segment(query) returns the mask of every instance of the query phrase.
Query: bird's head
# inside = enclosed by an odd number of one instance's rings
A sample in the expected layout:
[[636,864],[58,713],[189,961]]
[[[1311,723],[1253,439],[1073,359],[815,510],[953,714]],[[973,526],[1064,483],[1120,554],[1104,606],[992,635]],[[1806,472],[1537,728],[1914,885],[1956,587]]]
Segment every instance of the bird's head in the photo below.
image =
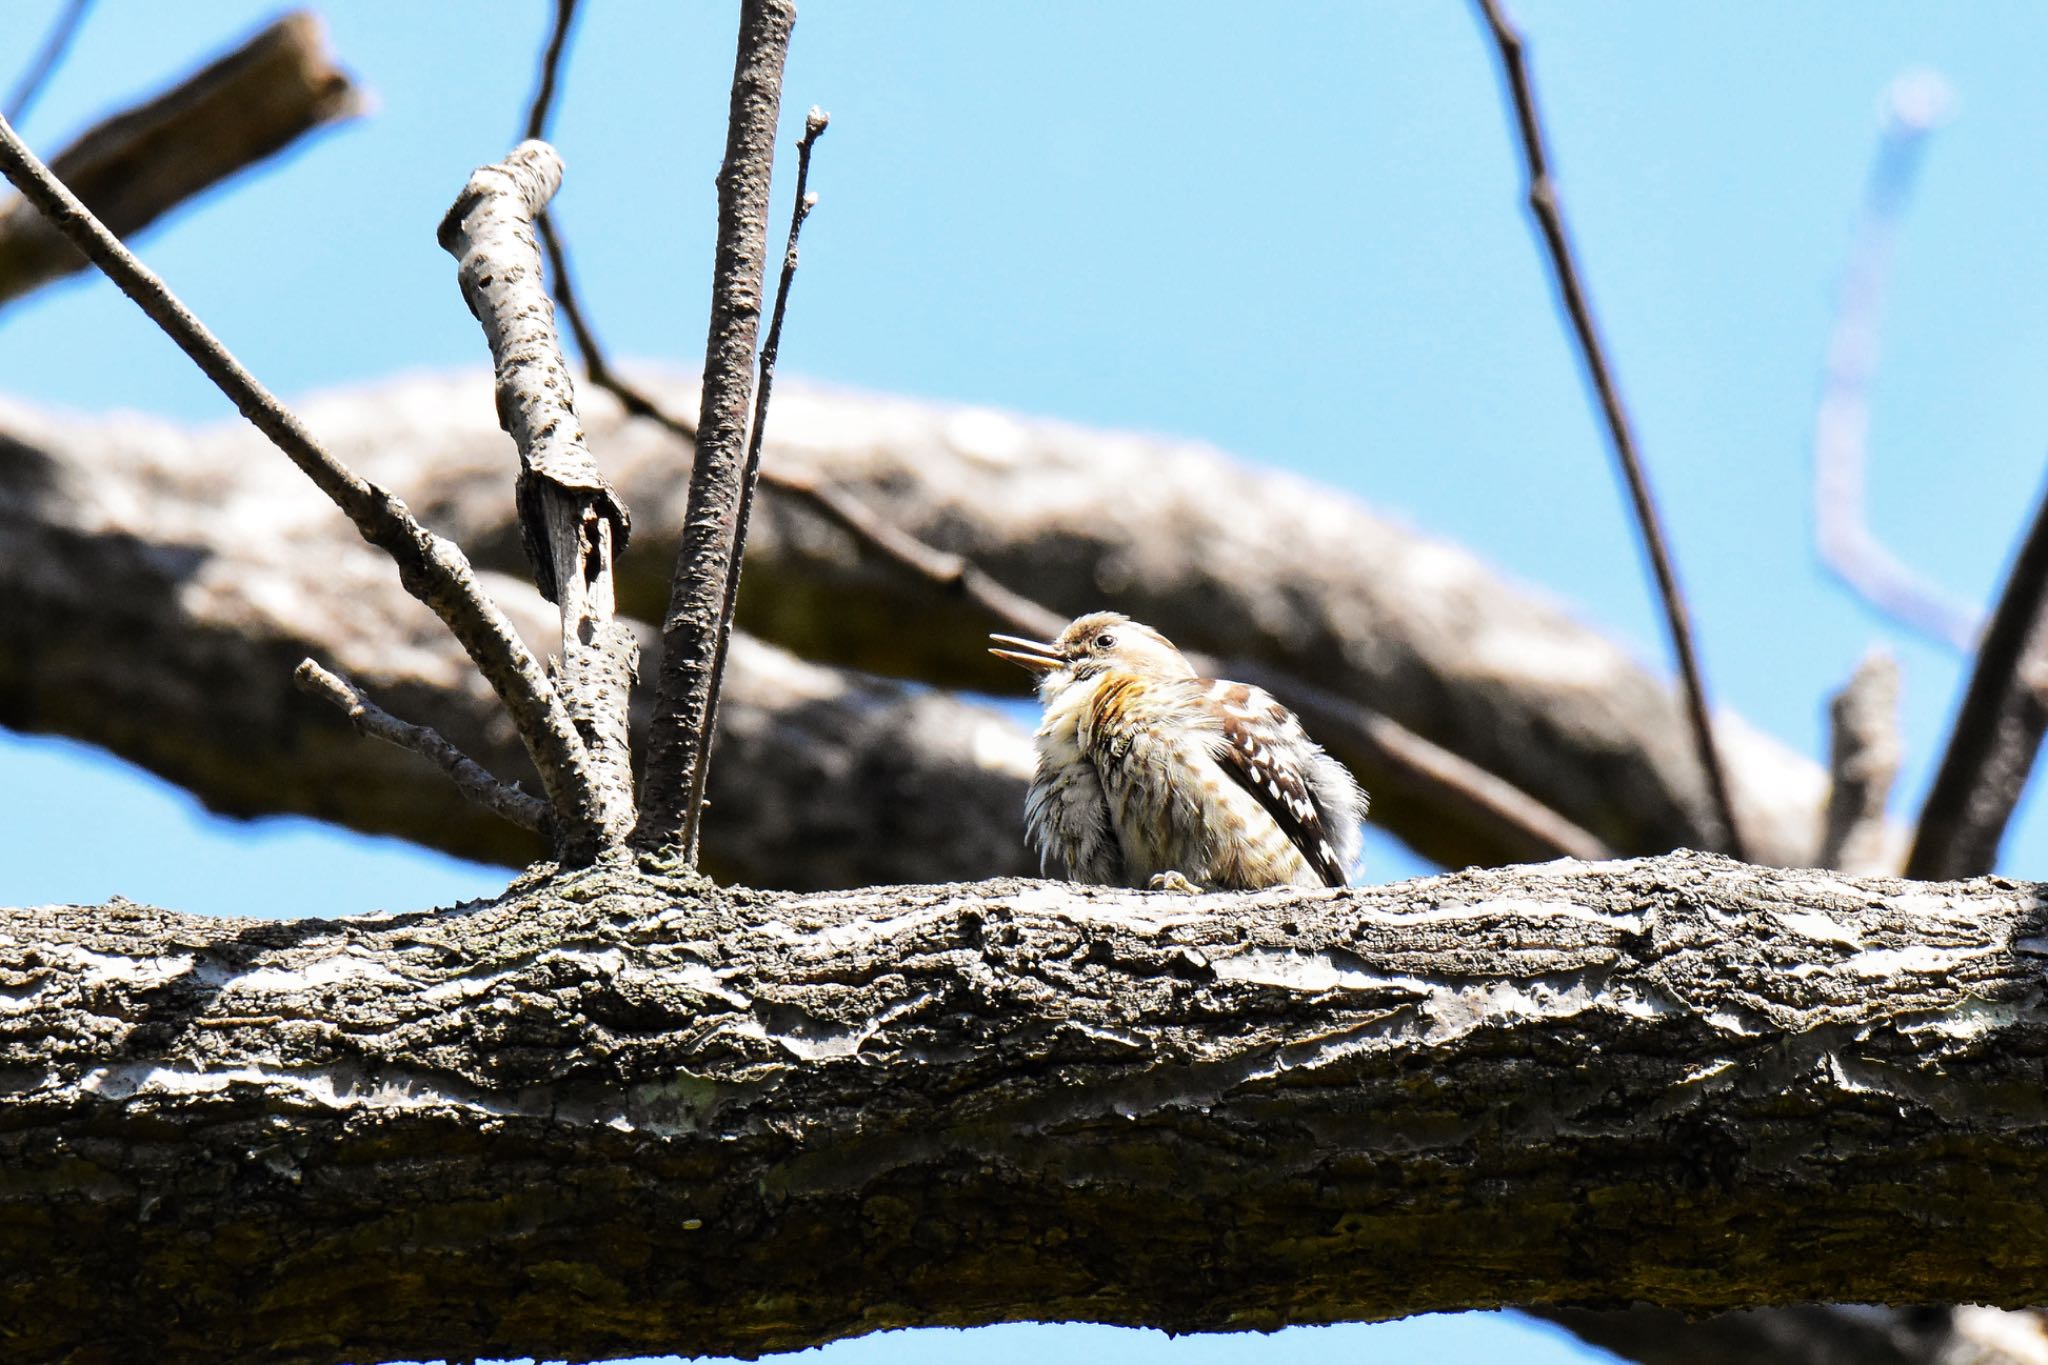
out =
[[1113,672],[1124,672],[1156,677],[1194,677],[1194,669],[1170,641],[1154,629],[1115,612],[1095,612],[1075,619],[1050,643],[994,633],[990,638],[998,643],[989,652],[1039,675],[1038,691],[1044,699],[1073,683],[1088,680]]

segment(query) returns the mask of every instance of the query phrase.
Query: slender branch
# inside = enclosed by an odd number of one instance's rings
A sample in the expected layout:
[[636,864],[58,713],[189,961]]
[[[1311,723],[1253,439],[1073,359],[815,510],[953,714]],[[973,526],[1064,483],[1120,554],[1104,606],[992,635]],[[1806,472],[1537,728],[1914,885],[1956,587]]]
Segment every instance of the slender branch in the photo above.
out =
[[578,0],[556,0],[555,18],[541,62],[537,86],[530,104],[522,140],[541,140],[547,136],[557,90],[561,65],[576,16]]
[[737,511],[733,550],[726,566],[726,578],[704,722],[705,730],[697,743],[681,842],[692,866],[696,861],[710,753],[754,496],[760,473],[762,446],[788,298],[799,260],[798,247],[801,230],[817,199],[807,188],[812,149],[829,125],[829,115],[814,106],[807,115],[805,132],[798,142],[798,172],[786,247],[766,338],[759,355],[753,419]]
[[18,79],[4,106],[4,117],[11,123],[19,124],[40,94],[79,31],[92,0],[70,0],[48,29],[42,45]]
[[1498,0],[1476,0],[1491,33],[1508,87],[1520,136],[1529,184],[1528,202],[1544,242],[1555,281],[1604,416],[1614,451],[1623,473],[1663,606],[1679,668],[1698,758],[1725,837],[1725,850],[1739,858],[1746,856],[1730,788],[1714,739],[1711,717],[1686,604],[1630,424],[1569,241],[1556,188],[1550,176],[1545,141],[1521,37],[1509,23]]
[[0,119],[0,171],[152,319],[265,436],[347,515],[364,539],[392,556],[405,587],[444,621],[508,708],[563,824],[562,838],[577,847],[589,840],[574,815],[596,805],[588,761],[568,710],[504,614],[481,589],[461,549],[424,528],[396,496],[357,475],[323,448],[288,409],[251,375],[144,264],[123,246],[31,152],[4,119]]
[[555,679],[588,754],[598,805],[581,816],[608,847],[622,843],[635,821],[628,710],[638,664],[638,641],[616,617],[612,561],[627,545],[630,520],[585,443],[531,225],[560,185],[563,164],[547,142],[522,142],[502,163],[476,170],[442,221],[437,239],[457,261],[461,292],[484,331],[494,360],[498,421],[519,447],[520,469],[516,487],[522,542],[542,595],[560,606],[562,658]]
[[719,229],[696,453],[682,538],[662,626],[662,653],[639,818],[633,841],[643,847],[681,846],[690,858],[688,840],[703,799],[701,750],[709,746],[715,721],[715,667],[729,567],[738,557],[740,508],[744,486],[744,453],[766,262],[766,230],[782,75],[795,16],[793,0],[742,0],[725,158],[719,176]]
[[1818,860],[1819,865],[1859,874],[1890,872],[1898,867],[1889,847],[1886,805],[1903,756],[1898,717],[1900,671],[1894,657],[1875,649],[1866,655],[1830,704],[1831,733],[1830,790]]
[[1879,358],[1883,303],[1899,218],[1911,194],[1928,137],[1945,115],[1949,93],[1938,75],[1911,72],[1895,80],[1887,91],[1885,119],[1827,348],[1822,391],[1814,426],[1814,533],[1817,552],[1824,566],[1887,617],[1963,652],[1973,648],[1983,625],[1983,613],[1908,566],[1877,538],[1868,523],[1865,492],[1870,416],[1869,391]]
[[432,728],[403,721],[380,708],[354,683],[307,658],[296,669],[293,680],[306,694],[328,701],[342,711],[359,733],[419,754],[440,767],[465,797],[516,825],[537,832],[545,832],[550,814],[546,803],[497,778]]
[[2009,819],[2032,773],[2048,724],[2048,694],[2041,682],[2048,674],[2048,488],[2043,495],[1990,618],[1947,747],[1923,807],[1907,869],[1909,877],[1958,877],[1992,872]]
[[[299,13],[283,18],[172,89],[95,126],[54,159],[55,173],[116,236],[129,237],[176,205],[287,146],[313,129],[360,113],[364,98],[326,50],[322,26],[311,14]],[[28,201],[14,201],[0,211],[0,303],[87,267],[88,258]]]

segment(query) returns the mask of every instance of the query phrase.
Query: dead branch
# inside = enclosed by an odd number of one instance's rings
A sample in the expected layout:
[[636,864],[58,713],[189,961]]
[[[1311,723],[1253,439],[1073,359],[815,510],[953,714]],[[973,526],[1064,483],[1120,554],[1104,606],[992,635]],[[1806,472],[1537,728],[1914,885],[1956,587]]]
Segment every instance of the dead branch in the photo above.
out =
[[[362,113],[364,97],[327,54],[322,26],[312,14],[301,11],[276,21],[235,51],[207,66],[168,92],[95,126],[50,162],[55,173],[116,236],[129,237],[175,207],[236,172],[264,160],[315,129]],[[0,305],[89,265],[88,257],[26,198],[0,208]]]
[[1907,869],[1910,875],[1972,875],[1993,869],[2010,818],[2035,766],[2048,721],[2048,587],[2048,489],[2021,544],[1986,629],[1947,746],[1923,807]]
[[36,1234],[0,1240],[0,1309],[12,1357],[294,1362],[477,1355],[755,1354],[896,1326],[1071,1317],[1188,1330],[1241,1330],[1513,1303],[1607,1305],[1646,1299],[1682,1313],[1807,1300],[2034,1302],[2048,1296],[2048,1113],[2038,1080],[2047,1061],[2048,887],[1992,881],[1940,885],[1759,869],[1699,854],[1627,863],[1516,868],[1339,892],[1186,897],[1014,881],[779,898],[611,867],[524,885],[494,905],[338,921],[235,921],[116,904],[0,915],[0,1219]]
[[1678,665],[1695,747],[1722,828],[1713,844],[1740,858],[1748,856],[1736,808],[1718,750],[1686,603],[1626,411],[1600,336],[1565,226],[1559,197],[1550,173],[1545,138],[1521,38],[1506,18],[1498,0],[1477,0],[1481,15],[1493,38],[1519,131],[1528,184],[1528,203],[1549,257],[1554,280],[1577,341],[1580,355],[1600,403],[1616,458],[1623,474],[1663,606]]
[[744,464],[758,325],[765,285],[767,220],[782,74],[795,17],[793,0],[742,0],[725,156],[718,178],[718,236],[700,418],[686,514],[662,622],[661,660],[634,843],[643,848],[674,846],[694,865],[716,715],[720,640],[730,628],[723,608],[739,573],[743,509],[751,491]]
[[507,618],[479,587],[468,561],[456,545],[429,532],[393,494],[357,474],[315,441],[306,427],[235,360],[209,330],[39,162],[5,121],[0,119],[0,170],[179,346],[252,424],[349,518],[361,536],[391,557],[408,592],[433,609],[460,643],[511,714],[549,796],[563,856],[577,861],[593,855],[599,842],[590,819],[598,807],[589,761],[566,707]]
[[1904,753],[1898,718],[1899,667],[1888,652],[1873,649],[1860,661],[1851,677],[1831,700],[1830,791],[1818,864],[1860,874],[1894,871],[1900,863],[1890,846],[1892,830],[1885,818],[1886,806]]
[[309,658],[301,662],[293,676],[301,691],[331,703],[344,713],[358,732],[421,755],[442,769],[465,797],[520,827],[537,833],[545,830],[549,815],[546,804],[510,784],[502,782],[433,729],[400,720],[376,705],[360,688]]
[[545,142],[523,142],[504,162],[475,171],[442,222],[437,239],[458,262],[458,278],[465,299],[482,325],[494,359],[498,419],[518,447],[520,467],[514,495],[524,549],[540,593],[561,608],[560,658],[551,676],[574,722],[588,761],[598,806],[584,816],[604,847],[622,845],[636,816],[627,721],[640,648],[632,630],[615,619],[614,557],[627,547],[630,519],[587,447],[575,409],[574,386],[560,348],[531,225],[561,183],[561,160]]

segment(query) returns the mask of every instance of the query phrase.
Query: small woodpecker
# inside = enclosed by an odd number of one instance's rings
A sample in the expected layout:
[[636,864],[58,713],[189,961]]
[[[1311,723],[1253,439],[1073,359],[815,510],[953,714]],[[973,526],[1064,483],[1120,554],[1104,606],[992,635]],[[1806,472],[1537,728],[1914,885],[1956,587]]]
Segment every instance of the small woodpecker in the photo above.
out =
[[997,634],[991,653],[1036,673],[1045,718],[1036,733],[1037,765],[1026,803],[1026,827],[1045,874],[1097,884],[1246,890],[1285,884],[1345,886],[1358,851],[1367,798],[1345,767],[1308,738],[1296,717],[1266,692],[1246,684],[1203,678],[1161,633],[1115,612],[1099,612],[1077,618],[1051,643]]

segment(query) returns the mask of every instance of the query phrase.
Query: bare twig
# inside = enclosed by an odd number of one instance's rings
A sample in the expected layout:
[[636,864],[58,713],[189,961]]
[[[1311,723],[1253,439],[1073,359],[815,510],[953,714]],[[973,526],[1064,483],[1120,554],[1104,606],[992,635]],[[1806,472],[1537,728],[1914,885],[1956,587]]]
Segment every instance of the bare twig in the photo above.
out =
[[441,617],[509,709],[557,812],[567,857],[595,843],[576,815],[597,805],[587,757],[569,712],[503,612],[482,591],[462,550],[424,528],[396,496],[357,475],[318,444],[297,418],[245,370],[154,274],[120,243],[32,153],[5,120],[0,120],[0,170],[188,355],[207,377],[350,519],[365,540],[390,554],[408,591]]
[[[363,97],[328,54],[319,20],[300,12],[275,22],[234,52],[208,65],[173,89],[96,126],[54,159],[55,173],[116,236],[129,237],[178,204],[236,172],[275,153],[313,129],[361,112]],[[0,210],[0,303],[88,266],[87,259],[28,202],[18,200]]]
[[1942,122],[1949,100],[1946,86],[1936,74],[1917,71],[1897,78],[1887,92],[1885,119],[1826,352],[1823,387],[1814,426],[1814,530],[1816,550],[1824,566],[1887,617],[1962,652],[1972,649],[1984,622],[1982,610],[1948,592],[1897,558],[1871,531],[1865,508],[1870,385],[1879,360],[1882,311],[1899,219],[1912,190],[1929,134]]
[[725,158],[719,176],[719,228],[697,443],[685,524],[662,626],[662,654],[635,843],[643,847],[681,846],[693,858],[689,841],[703,800],[700,751],[709,747],[715,722],[715,666],[729,567],[737,557],[745,448],[759,317],[765,277],[767,216],[782,75],[795,16],[793,0],[742,0]]
[[556,0],[556,13],[548,42],[542,57],[536,90],[530,104],[523,135],[524,140],[539,140],[546,137],[556,95],[561,65],[577,12],[577,0]]
[[682,844],[692,865],[696,858],[712,735],[732,627],[754,494],[760,474],[761,452],[788,297],[799,261],[798,246],[802,228],[817,199],[807,188],[811,156],[815,144],[829,125],[829,115],[814,106],[807,115],[805,132],[798,142],[798,173],[786,248],[766,337],[759,354],[753,418],[737,510],[733,552],[726,566],[726,580],[705,716],[706,731],[697,747],[689,785],[694,798],[686,809]]
[[1818,860],[1820,865],[1858,874],[1878,874],[1897,870],[1888,845],[1886,805],[1901,762],[1902,750],[1898,719],[1899,667],[1890,653],[1873,649],[1860,661],[1851,677],[1831,701],[1830,791]]
[[1946,879],[1991,873],[2008,823],[2034,767],[2048,724],[2048,692],[2041,684],[2048,675],[2048,489],[2041,500],[1987,626],[1944,756],[1925,801],[1905,872],[1911,878]]
[[11,123],[19,124],[42,91],[78,32],[90,6],[90,0],[70,0],[48,29],[42,45],[18,79],[4,106],[4,117]]
[[495,776],[430,727],[405,722],[380,709],[356,684],[307,658],[298,666],[293,678],[303,692],[328,701],[344,712],[359,733],[420,754],[442,769],[464,796],[518,826],[538,832],[546,830],[549,814],[547,804]]
[[458,262],[458,281],[471,310],[481,323],[493,356],[499,421],[517,445],[521,462],[516,491],[523,543],[541,594],[561,607],[561,659],[555,680],[588,753],[599,807],[587,816],[607,845],[621,844],[635,821],[628,712],[639,647],[631,630],[616,619],[612,560],[626,548],[630,519],[585,444],[531,225],[561,184],[562,162],[546,142],[526,141],[499,163],[473,173],[440,225],[438,241]]
[[1521,37],[1507,19],[1498,0],[1476,0],[1494,41],[1519,131],[1528,180],[1528,200],[1589,377],[1597,393],[1617,459],[1623,473],[1663,605],[1679,669],[1698,756],[1725,838],[1725,850],[1741,859],[1744,848],[1727,779],[1715,745],[1705,687],[1696,654],[1687,607],[1624,406],[1600,337],[1569,241],[1556,188],[1550,176],[1545,140]]

